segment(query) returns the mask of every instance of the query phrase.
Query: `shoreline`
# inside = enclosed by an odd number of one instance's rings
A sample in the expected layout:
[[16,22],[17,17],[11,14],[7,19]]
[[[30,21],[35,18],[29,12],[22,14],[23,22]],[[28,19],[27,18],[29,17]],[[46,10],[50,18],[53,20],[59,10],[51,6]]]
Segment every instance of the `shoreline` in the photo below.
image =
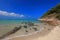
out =
[[20,35],[9,38],[5,38],[6,40],[9,39],[7,40],[19,37],[24,37],[32,35],[42,31],[44,29],[43,26],[40,30],[35,32],[23,35]]
[[[44,27],[44,28],[41,32],[41,28],[40,31],[33,33],[33,35],[28,35],[27,37],[26,35],[24,36],[23,34],[21,38],[21,35],[20,36],[16,36],[12,38],[13,37],[9,38],[6,37],[6,40],[8,39],[8,40],[12,39],[13,40],[14,39],[15,40],[15,38],[20,38],[22,40],[24,40],[22,38],[23,38],[27,39],[28,37],[28,39],[34,38],[32,39],[36,38],[35,35],[38,37],[39,35],[42,36],[43,36],[49,33],[54,27],[53,26],[49,27]],[[50,31],[48,33],[48,28]],[[29,37],[30,37],[31,38],[29,38]],[[18,39],[18,40],[19,40],[20,39]]]
[[[11,39],[9,40],[47,40],[45,39],[49,40],[47,39],[51,40],[58,40],[55,38],[60,38],[58,37],[60,32],[58,31],[58,33],[57,30],[59,30],[60,30],[58,27],[56,27],[52,30],[51,31],[50,33],[47,32],[45,33],[45,32],[44,31],[40,33],[39,31],[37,34],[34,34],[29,36],[23,37],[19,37]],[[56,31],[57,32],[57,34],[56,36]],[[44,34],[43,36],[44,32],[45,34],[45,36]],[[46,33],[48,33],[47,35]],[[53,35],[55,36],[52,36]],[[51,38],[52,38],[53,39],[51,39]]]

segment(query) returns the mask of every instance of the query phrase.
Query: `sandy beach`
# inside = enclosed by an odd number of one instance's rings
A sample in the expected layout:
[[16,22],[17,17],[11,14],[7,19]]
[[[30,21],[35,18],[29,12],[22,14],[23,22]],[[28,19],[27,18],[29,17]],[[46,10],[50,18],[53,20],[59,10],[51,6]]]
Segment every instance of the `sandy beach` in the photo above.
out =
[[28,36],[24,36],[20,37],[19,35],[15,37],[14,37],[18,32],[19,34],[19,31],[7,37],[9,38],[3,40],[60,40],[60,26],[51,26],[49,27],[44,27],[44,29],[40,32],[38,32],[34,34]]

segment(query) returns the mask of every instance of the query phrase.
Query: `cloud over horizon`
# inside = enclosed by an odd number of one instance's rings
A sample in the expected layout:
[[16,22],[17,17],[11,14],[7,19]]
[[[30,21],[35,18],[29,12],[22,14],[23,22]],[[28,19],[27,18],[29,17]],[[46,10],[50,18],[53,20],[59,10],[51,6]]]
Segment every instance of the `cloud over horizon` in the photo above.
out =
[[20,17],[21,18],[26,16],[22,14],[17,14],[12,12],[12,13],[5,11],[1,11],[0,9],[0,15],[5,16],[16,17]]

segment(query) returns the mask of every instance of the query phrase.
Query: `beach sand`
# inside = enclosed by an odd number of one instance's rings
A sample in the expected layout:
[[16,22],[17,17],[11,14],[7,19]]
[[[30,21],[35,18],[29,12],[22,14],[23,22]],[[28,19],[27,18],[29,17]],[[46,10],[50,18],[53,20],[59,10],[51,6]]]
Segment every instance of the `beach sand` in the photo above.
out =
[[[24,36],[20,37],[21,36],[14,37],[12,36],[16,35],[16,33],[9,36],[8,35],[8,39],[5,40],[60,40],[60,27],[58,26],[51,26],[49,27],[44,27],[44,29],[40,32],[35,33],[37,34],[33,34],[28,36]],[[19,32],[19,31],[18,30],[18,32]]]

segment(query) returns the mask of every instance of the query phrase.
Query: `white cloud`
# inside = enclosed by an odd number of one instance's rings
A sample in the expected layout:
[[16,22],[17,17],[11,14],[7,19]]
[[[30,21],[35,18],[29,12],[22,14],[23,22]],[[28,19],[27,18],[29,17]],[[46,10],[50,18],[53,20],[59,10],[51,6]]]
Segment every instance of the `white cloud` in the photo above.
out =
[[17,17],[24,17],[24,15],[22,14],[11,13],[4,11],[0,11],[0,15],[6,16]]

